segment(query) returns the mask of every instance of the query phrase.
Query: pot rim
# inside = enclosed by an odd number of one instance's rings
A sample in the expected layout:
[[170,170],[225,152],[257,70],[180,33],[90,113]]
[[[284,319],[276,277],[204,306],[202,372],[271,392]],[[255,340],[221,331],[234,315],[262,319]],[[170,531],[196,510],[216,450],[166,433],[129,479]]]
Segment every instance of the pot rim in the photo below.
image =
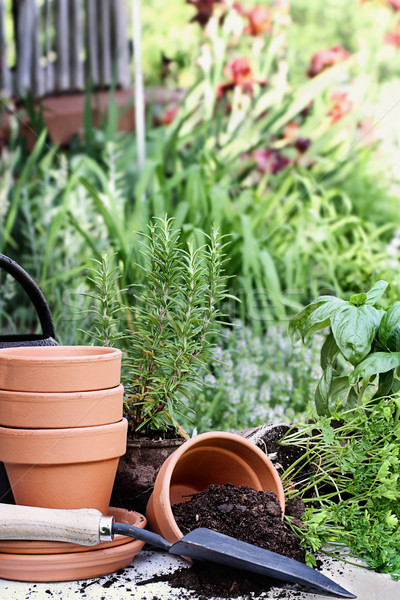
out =
[[12,438],[23,437],[29,437],[36,438],[46,436],[56,438],[78,437],[87,436],[89,437],[104,434],[122,429],[127,428],[127,420],[123,418],[114,423],[83,427],[77,427],[55,428],[50,429],[46,428],[41,429],[37,428],[33,429],[5,427],[0,426],[0,437]]
[[0,389],[0,403],[3,401],[12,401],[21,402],[28,401],[32,403],[44,401],[57,401],[64,400],[68,401],[81,400],[94,400],[98,397],[110,396],[123,394],[124,388],[120,383],[119,385],[105,389],[81,391],[65,392],[37,392],[10,390],[6,390]]
[[114,360],[119,358],[123,355],[120,349],[100,346],[70,345],[60,346],[20,346],[9,348],[0,348],[0,363],[27,363],[57,365],[61,363],[68,364],[79,364],[83,362],[93,362]]
[[33,465],[69,464],[101,461],[118,458],[124,454],[126,450],[127,419],[123,418],[119,422],[103,425],[54,429],[17,429],[0,427],[0,459],[6,464],[35,464]]

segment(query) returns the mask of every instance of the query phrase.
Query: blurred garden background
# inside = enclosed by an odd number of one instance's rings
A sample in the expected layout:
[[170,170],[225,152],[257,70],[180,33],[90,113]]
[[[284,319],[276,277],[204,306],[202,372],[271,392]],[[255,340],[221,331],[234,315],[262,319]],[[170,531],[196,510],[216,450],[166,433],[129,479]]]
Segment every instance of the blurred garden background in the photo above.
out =
[[[0,251],[18,262],[41,285],[54,317],[58,341],[64,344],[89,343],[84,331],[91,328],[89,267],[107,253],[122,273],[116,294],[125,305],[133,301],[131,286],[141,282],[139,232],[146,231],[152,216],[172,217],[185,238],[201,246],[214,223],[228,239],[226,270],[233,299],[227,301],[223,343],[218,344],[193,406],[196,416],[187,429],[240,429],[270,422],[292,421],[307,410],[320,374],[318,347],[292,344],[287,331],[288,319],[319,294],[347,296],[369,289],[379,278],[391,282],[389,300],[400,297],[400,216],[400,0],[190,0],[148,0],[141,5],[141,61],[146,101],[145,117],[132,132],[118,129],[119,115],[140,101],[138,85],[132,87],[128,104],[122,109],[116,99],[121,86],[112,71],[111,82],[101,88],[107,92],[107,104],[97,124],[90,106],[102,86],[91,78],[85,80],[83,126],[66,144],[56,144],[47,131],[41,102],[29,88],[17,98],[4,83],[4,72],[15,73],[18,44],[13,25],[13,2],[1,0],[3,12],[0,162]],[[23,293],[9,276],[0,272],[0,331],[35,331],[38,320]],[[132,1],[125,2],[129,76],[134,84],[139,45]],[[158,100],[157,90],[171,90]],[[38,8],[53,6],[43,0]],[[82,2],[88,12],[93,2]],[[50,59],[57,64],[57,51]],[[144,132],[145,148],[139,140]]]

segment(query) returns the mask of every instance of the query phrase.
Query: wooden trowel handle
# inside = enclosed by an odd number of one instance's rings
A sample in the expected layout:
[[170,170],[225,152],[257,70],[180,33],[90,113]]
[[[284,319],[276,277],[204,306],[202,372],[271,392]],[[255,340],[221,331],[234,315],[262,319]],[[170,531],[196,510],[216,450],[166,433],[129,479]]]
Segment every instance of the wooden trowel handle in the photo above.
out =
[[72,510],[50,509],[17,505],[0,504],[0,539],[17,540],[32,540],[61,541],[90,546],[95,545],[106,539],[112,539],[111,530],[113,517],[104,517],[97,509],[76,509]]

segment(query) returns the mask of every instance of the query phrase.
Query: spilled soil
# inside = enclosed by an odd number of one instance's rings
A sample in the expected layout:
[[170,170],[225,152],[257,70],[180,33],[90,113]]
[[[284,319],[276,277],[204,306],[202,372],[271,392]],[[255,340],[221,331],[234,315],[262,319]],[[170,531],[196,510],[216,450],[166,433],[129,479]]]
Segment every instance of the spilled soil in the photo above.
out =
[[[247,486],[236,487],[230,483],[224,485],[210,485],[206,490],[194,495],[186,502],[173,506],[173,512],[179,528],[185,534],[199,527],[205,527],[283,555],[304,562],[305,554],[296,537],[283,522],[281,508],[274,493],[257,491]],[[182,597],[193,597],[193,592],[202,600],[215,597],[226,598],[235,598],[241,596],[252,598],[262,598],[262,593],[277,585],[277,580],[234,568],[214,564],[207,561],[195,561],[190,569],[184,568],[163,576],[157,577],[157,581],[167,581],[171,587],[180,587],[191,591],[191,595]],[[292,505],[292,516],[300,517],[304,509],[302,504]]]
[[304,562],[305,558],[304,550],[300,546],[297,538],[282,521],[282,511],[274,492],[257,491],[247,486],[236,487],[231,484],[219,485],[213,485],[193,496],[190,501],[174,505],[172,508],[175,519],[181,531],[185,534],[199,527],[205,527],[283,555]]

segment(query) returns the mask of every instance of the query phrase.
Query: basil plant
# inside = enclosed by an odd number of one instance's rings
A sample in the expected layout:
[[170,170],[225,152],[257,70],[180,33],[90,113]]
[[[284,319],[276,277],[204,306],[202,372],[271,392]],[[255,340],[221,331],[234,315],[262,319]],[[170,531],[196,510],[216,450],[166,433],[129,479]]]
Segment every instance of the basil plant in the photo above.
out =
[[379,302],[389,284],[381,279],[367,292],[354,295],[347,301],[334,296],[326,295],[318,297],[292,318],[289,325],[289,334],[294,342],[305,338],[315,332],[330,327],[321,349],[320,362],[323,373],[319,381],[315,394],[315,405],[319,415],[331,415],[338,405],[343,409],[349,409],[362,403],[363,396],[381,398],[400,390],[400,381],[397,375],[397,370],[400,365],[400,302],[396,302],[386,308],[379,307]]

